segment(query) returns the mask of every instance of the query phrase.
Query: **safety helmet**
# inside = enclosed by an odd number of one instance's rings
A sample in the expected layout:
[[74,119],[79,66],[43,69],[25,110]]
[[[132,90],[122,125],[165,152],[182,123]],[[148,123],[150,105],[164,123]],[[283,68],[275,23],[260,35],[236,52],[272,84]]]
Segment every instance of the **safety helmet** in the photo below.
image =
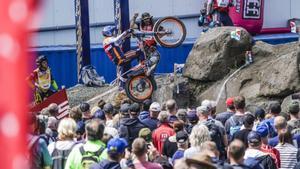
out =
[[39,56],[36,60],[36,64],[38,65],[42,65],[40,64],[44,61],[48,62],[48,60],[46,56],[43,55]]
[[144,12],[141,17],[141,19],[142,21],[148,19],[152,19],[152,15],[151,17],[150,13],[146,12]]
[[110,37],[114,35],[116,28],[117,27],[110,25],[112,26],[105,26],[102,31],[103,36],[108,37]]

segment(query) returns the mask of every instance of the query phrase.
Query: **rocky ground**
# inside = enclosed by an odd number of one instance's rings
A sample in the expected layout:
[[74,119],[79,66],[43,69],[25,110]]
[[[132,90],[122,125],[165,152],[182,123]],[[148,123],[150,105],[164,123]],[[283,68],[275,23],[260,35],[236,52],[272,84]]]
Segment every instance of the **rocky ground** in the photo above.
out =
[[[274,46],[263,42],[257,42],[253,44],[251,35],[241,27],[241,40],[236,40],[231,38],[231,32],[237,29],[233,27],[226,27],[212,29],[199,37],[188,57],[185,65],[183,75],[179,75],[175,79],[173,74],[156,76],[156,79],[158,88],[152,99],[161,103],[169,98],[173,98],[178,102],[179,107],[198,106],[203,99],[218,100],[217,111],[221,111],[225,110],[225,102],[226,98],[231,96],[242,95],[247,98],[247,105],[248,109],[253,111],[256,106],[266,107],[269,101],[274,100],[280,101],[283,107],[283,111],[286,111],[286,106],[291,98],[290,95],[300,91],[300,51],[298,43],[292,43]],[[88,101],[93,104],[102,99],[109,102],[115,102],[117,94],[117,89],[109,86],[99,88],[91,87],[77,86],[67,90],[71,106],[75,106],[84,101]],[[229,79],[227,78],[235,71],[245,64],[245,52],[252,49],[254,62],[239,71]],[[220,91],[225,81],[227,82],[222,91]]]

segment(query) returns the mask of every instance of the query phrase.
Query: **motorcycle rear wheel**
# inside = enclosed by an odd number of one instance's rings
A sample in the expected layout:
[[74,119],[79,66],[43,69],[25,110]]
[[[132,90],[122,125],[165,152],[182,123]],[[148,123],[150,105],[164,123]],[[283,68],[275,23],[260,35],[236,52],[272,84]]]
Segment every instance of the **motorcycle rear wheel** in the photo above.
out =
[[144,75],[139,75],[131,78],[126,81],[125,88],[126,96],[127,94],[128,98],[135,102],[141,103],[145,100],[151,98],[155,88],[155,81],[152,77],[148,77]]

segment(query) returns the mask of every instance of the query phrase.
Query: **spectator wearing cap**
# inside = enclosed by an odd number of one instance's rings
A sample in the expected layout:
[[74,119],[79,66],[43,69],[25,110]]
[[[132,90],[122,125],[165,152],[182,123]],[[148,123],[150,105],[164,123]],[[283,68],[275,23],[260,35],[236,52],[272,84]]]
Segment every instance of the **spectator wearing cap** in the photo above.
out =
[[191,157],[201,151],[201,147],[202,145],[205,141],[209,141],[211,140],[210,133],[208,129],[205,125],[200,124],[193,127],[192,131],[189,137],[190,146],[191,147],[184,152],[184,157],[188,158]]
[[165,111],[161,111],[158,117],[158,119],[160,124],[159,124],[158,128],[153,131],[152,136],[152,140],[155,147],[159,152],[161,154],[162,152],[163,146],[166,139],[171,136],[175,134],[174,130],[173,129],[170,125],[168,119],[168,113]]
[[121,169],[120,163],[121,159],[125,156],[125,150],[128,145],[128,144],[126,141],[126,140],[119,138],[114,138],[110,140],[107,145],[107,149],[108,159],[105,159],[101,161],[97,164],[93,164],[90,168],[91,169]]
[[264,125],[268,126],[269,133],[268,133],[270,138],[277,136],[277,133],[275,129],[274,121],[275,117],[279,116],[281,112],[281,106],[279,102],[276,101],[270,102],[269,107],[269,114],[270,114],[273,116],[270,118],[262,121],[258,126],[260,125]]
[[215,118],[216,106],[216,102],[212,100],[206,100],[208,99],[204,100],[201,102],[201,106],[206,106],[208,109],[209,113],[209,117],[210,119],[214,119]]
[[220,153],[220,156],[222,159],[226,157],[225,146],[226,148],[228,144],[227,137],[224,127],[221,122],[217,121],[218,120],[211,119],[209,118],[210,110],[207,106],[199,106],[197,109],[197,114],[199,118],[199,124],[203,124],[203,125],[207,126],[210,132],[215,133],[214,135],[210,135],[213,137],[211,139],[218,145],[218,149]]
[[105,113],[102,111],[104,110],[98,109],[94,112],[93,117],[93,118],[97,118],[104,121],[106,124],[106,120]]
[[174,169],[217,169],[217,167],[213,164],[212,160],[208,154],[204,152],[200,152],[202,153],[198,153],[194,156],[188,158],[184,158],[180,159],[175,162]]
[[150,106],[149,110],[150,114],[149,118],[145,118],[142,122],[144,124],[152,131],[156,129],[158,125],[158,116],[161,110],[160,104],[156,102],[153,102]]
[[157,150],[154,146],[152,142],[152,137],[151,133],[152,134],[150,129],[148,128],[144,128],[140,130],[139,134],[139,138],[143,138],[146,141],[148,150],[151,149],[151,151],[148,151],[147,154],[148,161],[154,161],[157,157],[158,153],[159,154]]
[[[177,146],[176,138],[176,134],[172,136],[171,136],[167,139],[165,141],[163,146],[163,150],[162,154],[171,159],[176,151],[177,151],[178,147]],[[173,122],[173,129],[175,132],[176,133],[181,132],[179,131],[184,131],[184,122],[180,120]]]
[[234,99],[233,97],[229,97],[231,98],[227,98],[226,103],[226,105],[227,111],[220,113],[217,114],[215,119],[221,122],[222,122],[222,123],[225,127],[225,122],[233,115],[235,114]]
[[140,130],[146,127],[138,118],[138,116],[140,112],[140,107],[138,103],[133,103],[132,105],[131,103],[129,110],[130,118],[126,119],[119,129],[118,129],[120,137],[126,139],[129,145],[130,148],[134,139],[137,138]]
[[266,113],[265,115],[265,110],[261,108],[257,107],[259,108],[256,108],[254,115],[255,113],[255,120],[253,128],[254,132],[259,124],[260,123],[265,119]]
[[294,146],[293,143],[291,131],[285,130],[278,133],[279,135],[279,143],[275,148],[279,151],[280,155],[281,165],[281,169],[289,169],[294,168],[298,161],[299,163],[300,159],[299,154],[299,149]]
[[[275,130],[276,128],[277,133],[284,132],[285,132],[286,129],[287,131],[287,122],[285,118],[281,116],[277,116],[274,120]],[[276,136],[268,139],[268,144],[273,147],[274,147],[279,143],[279,139],[278,135]],[[300,148],[300,135],[294,134],[296,135],[292,135],[293,141],[293,145],[298,148]]]
[[198,124],[199,118],[198,118],[196,110],[189,110],[187,113],[187,117],[189,124],[188,128],[186,129],[189,134],[191,133],[193,127]]
[[246,102],[244,97],[242,96],[237,96],[235,97],[234,98],[234,106],[236,110],[235,114],[230,117],[225,123],[225,130],[230,140],[232,140],[233,134],[238,131],[239,131],[243,124],[245,115],[245,110]]
[[119,110],[119,113],[113,117],[113,124],[114,128],[118,129],[126,120],[130,118],[129,114],[130,104],[126,103],[125,103],[123,104],[122,104]]
[[119,138],[118,130],[112,127],[105,127],[102,140],[104,143],[107,143],[110,139],[115,138]]
[[259,134],[255,131],[251,131],[248,135],[248,147],[246,150],[244,157],[244,159],[248,159],[251,158],[257,160],[265,169],[267,165],[268,167],[269,168],[276,168],[275,160],[267,153],[266,153],[261,150],[262,140]]
[[268,145],[268,130],[267,126],[259,126],[256,131],[260,136],[262,140],[261,151],[266,153],[270,155],[273,159],[274,160],[277,167],[278,168],[280,168],[280,158],[279,151],[276,149]]
[[133,162],[134,163],[134,167],[137,169],[143,168],[144,169],[162,169],[162,166],[160,164],[156,163],[148,162],[147,159],[147,152],[152,150],[148,150],[147,142],[144,139],[140,138],[136,138],[133,143],[132,146],[132,151],[133,153],[136,157]]
[[106,126],[111,127],[113,127],[113,115],[114,109],[112,104],[108,103],[106,103],[103,107],[103,109],[102,109],[105,115],[106,122]]
[[82,118],[84,121],[88,120],[92,118],[92,115],[90,109],[90,105],[87,103],[81,103],[79,107],[80,110],[82,114]]
[[173,165],[175,164],[175,160],[176,160],[180,159],[184,157],[184,152],[187,148],[188,150],[188,145],[189,145],[188,141],[188,137],[189,137],[187,132],[183,131],[180,131],[176,133],[176,140],[178,149],[177,150],[172,157],[172,161]]
[[295,100],[291,101],[291,102],[288,107],[289,110],[290,120],[287,122],[288,128],[291,132],[293,134],[300,134],[300,126],[299,109],[299,102]]
[[141,121],[150,117],[150,115],[149,110],[152,103],[153,102],[149,99],[145,99],[147,100],[143,101],[142,108],[142,110],[139,116],[139,118]]
[[171,99],[167,101],[166,104],[166,109],[169,116],[172,115],[176,116],[177,110],[178,109],[176,101],[173,99]]
[[246,114],[244,120],[243,125],[243,129],[240,129],[242,130],[236,132],[233,136],[233,140],[236,139],[241,140],[247,148],[248,146],[248,135],[252,130],[255,119],[253,115],[249,114]]

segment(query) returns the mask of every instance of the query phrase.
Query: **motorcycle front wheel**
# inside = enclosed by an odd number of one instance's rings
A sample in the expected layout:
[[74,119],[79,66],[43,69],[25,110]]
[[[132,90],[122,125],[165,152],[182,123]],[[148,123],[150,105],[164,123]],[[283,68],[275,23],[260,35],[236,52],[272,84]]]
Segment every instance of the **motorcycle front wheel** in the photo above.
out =
[[151,98],[155,88],[155,82],[153,78],[152,77],[148,77],[144,75],[139,75],[131,78],[126,81],[125,90],[127,97],[135,102],[141,103],[145,100]]
[[161,46],[169,48],[173,48],[178,46],[182,44],[186,37],[186,28],[183,22],[177,18],[169,16],[170,17],[165,17],[161,19],[160,19],[155,23],[154,28],[153,27],[155,33],[154,37],[155,39]]

